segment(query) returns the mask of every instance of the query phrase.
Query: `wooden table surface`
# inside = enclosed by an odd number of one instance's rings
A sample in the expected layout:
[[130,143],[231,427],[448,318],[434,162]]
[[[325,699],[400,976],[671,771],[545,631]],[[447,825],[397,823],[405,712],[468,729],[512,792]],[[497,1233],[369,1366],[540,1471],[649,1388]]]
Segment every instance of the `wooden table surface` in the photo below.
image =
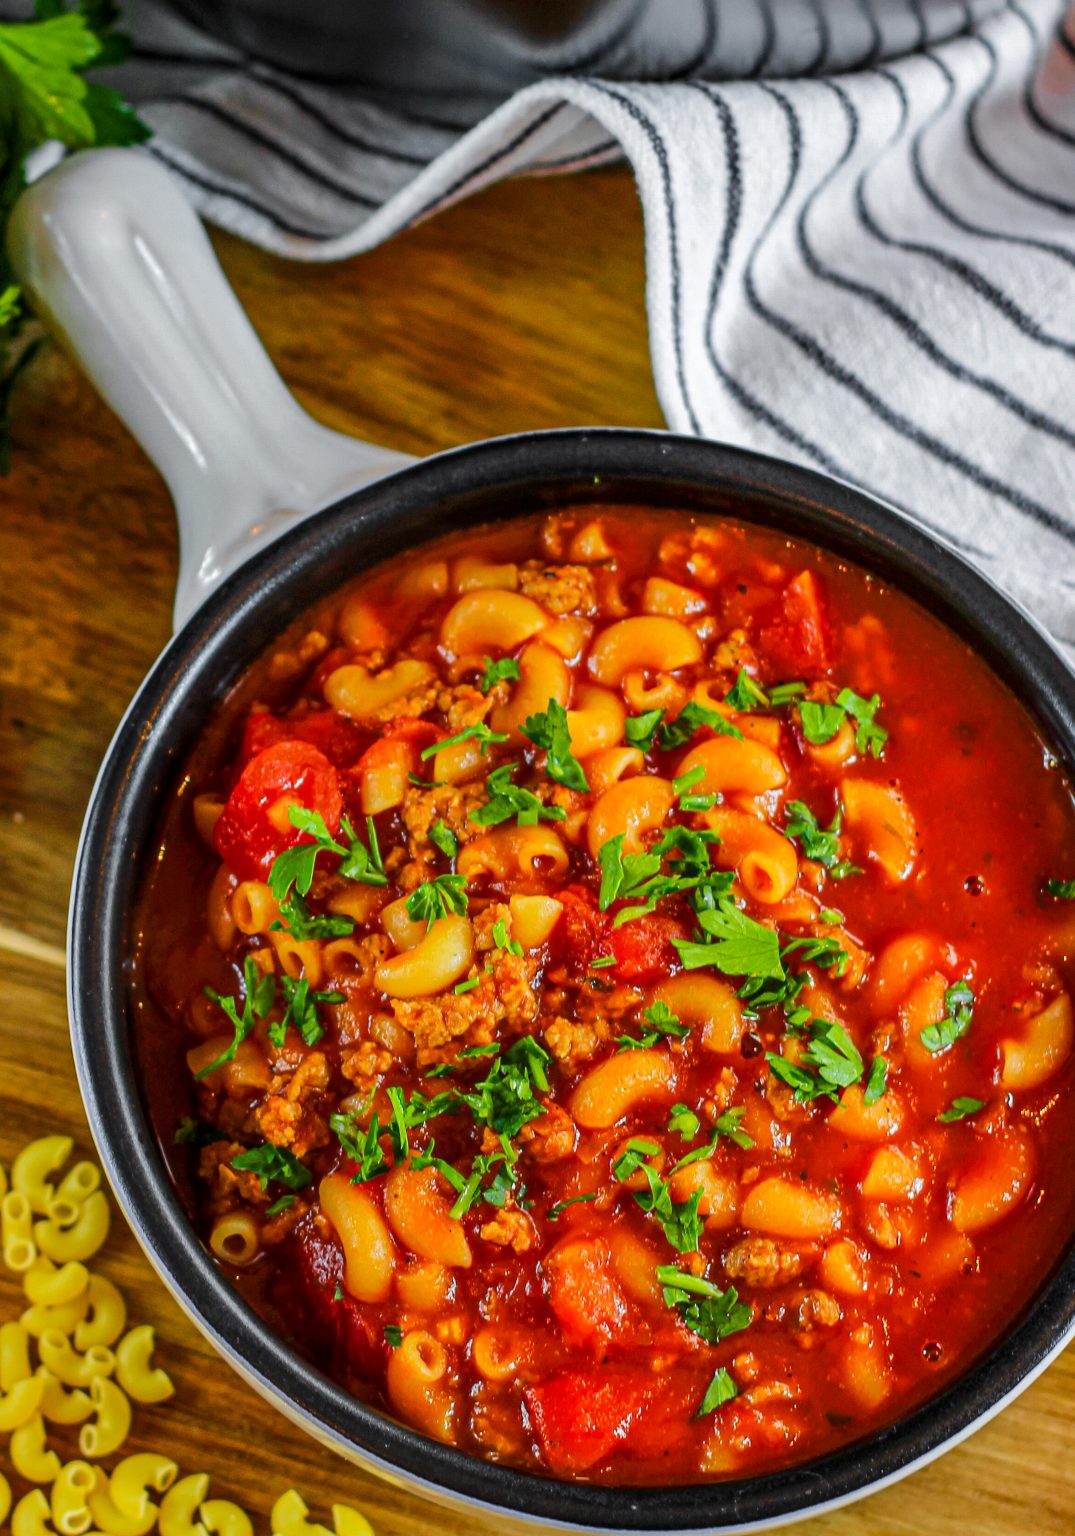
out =
[[[521,181],[497,187],[369,255],[327,269],[289,264],[222,237],[216,242],[224,265],[278,366],[305,406],[329,425],[395,448],[418,454],[513,430],[587,424],[662,425],[647,359],[641,218],[627,173],[612,170],[581,178]],[[0,1161],[32,1136],[62,1128],[91,1150],[68,1048],[63,952],[69,880],[80,822],[99,760],[127,701],[169,634],[177,546],[169,499],[155,470],[71,365],[53,349],[35,365],[17,404],[12,473],[0,492]],[[136,1319],[154,1322],[180,1392],[170,1405],[139,1412],[134,1448],[166,1444],[185,1471],[209,1470],[215,1495],[239,1498],[263,1533],[272,1496],[294,1482],[324,1520],[334,1497],[358,1502],[382,1536],[432,1532],[476,1536],[496,1526],[431,1505],[350,1468],[290,1426],[240,1382],[175,1307],[120,1220],[108,1244],[103,1267],[127,1290]],[[960,1448],[893,1489],[809,1525],[813,1536],[954,1536],[972,1529],[980,1536],[1058,1536],[1075,1530],[1075,1352],[1069,1350],[1017,1403]],[[16,1286],[0,1271],[0,1319],[19,1307]]]

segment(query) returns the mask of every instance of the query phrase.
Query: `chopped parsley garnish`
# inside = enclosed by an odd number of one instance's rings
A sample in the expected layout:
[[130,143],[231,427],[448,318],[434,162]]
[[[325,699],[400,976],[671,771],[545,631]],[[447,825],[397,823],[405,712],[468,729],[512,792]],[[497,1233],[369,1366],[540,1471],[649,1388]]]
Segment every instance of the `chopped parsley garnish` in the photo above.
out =
[[945,1124],[955,1122],[978,1113],[984,1106],[984,1102],[970,1096],[958,1096],[952,1099],[951,1105],[937,1116],[938,1121]]
[[618,899],[635,898],[637,904],[621,909],[614,918],[614,928],[654,910],[658,900],[670,895],[693,893],[696,904],[715,901],[729,890],[733,877],[730,871],[715,871],[710,868],[708,844],[720,840],[714,831],[698,831],[675,825],[647,852],[623,855],[624,834],[618,834],[602,846],[599,857],[602,876],[599,894],[599,909],[605,911]]
[[546,754],[546,771],[553,780],[577,791],[586,792],[589,788],[583,769],[571,750],[571,741],[566,709],[557,701],[550,699],[546,710],[528,717],[520,729],[522,734]]
[[667,1128],[669,1132],[677,1132],[684,1141],[692,1140],[698,1133],[701,1125],[698,1115],[685,1104],[677,1103],[672,1106],[669,1116]]
[[403,1335],[401,1327],[395,1324],[385,1324],[383,1330],[383,1335],[390,1348],[395,1349],[401,1345],[403,1339]]
[[457,837],[448,825],[442,819],[438,818],[430,826],[428,835],[430,842],[450,860],[455,859],[459,851],[459,843]]
[[656,733],[664,716],[664,709],[656,708],[639,715],[627,717],[624,728],[625,738],[628,745],[646,752],[652,749]]
[[453,990],[456,995],[461,995],[477,988],[480,983],[481,977],[475,976],[463,980],[459,982],[454,986]]
[[492,931],[493,942],[496,950],[507,952],[514,956],[519,957],[523,956],[523,948],[519,941],[511,939],[508,930],[507,921],[503,918],[498,918],[494,923]]
[[195,1074],[195,1080],[199,1081],[223,1065],[234,1060],[238,1047],[251,1033],[259,1020],[265,1019],[274,1005],[276,992],[275,979],[272,974],[262,974],[252,955],[244,959],[244,996],[241,1013],[235,998],[223,996],[208,986],[204,989],[206,995],[220,1007],[233,1026],[234,1038],[218,1057]]
[[737,1291],[731,1285],[724,1291],[711,1281],[688,1273],[672,1265],[657,1267],[656,1278],[662,1286],[665,1305],[676,1310],[683,1324],[707,1343],[714,1345],[749,1326],[753,1318],[751,1306],[739,1301]]
[[293,1024],[298,1030],[305,1044],[312,1046],[319,1042],[325,1032],[318,1014],[318,1006],[324,1004],[338,1004],[346,999],[341,991],[312,991],[306,976],[296,980],[285,974],[279,978],[286,1004],[284,1013],[280,1020],[273,1021],[268,1028],[268,1039],[274,1048],[279,1049],[283,1047],[289,1025]]
[[487,779],[486,788],[489,798],[485,804],[470,812],[469,819],[477,825],[486,826],[498,825],[516,816],[518,826],[532,826],[543,820],[558,821],[566,818],[564,807],[545,805],[533,791],[512,783],[512,775],[518,765],[509,763],[494,770]]
[[746,1112],[744,1106],[736,1106],[722,1112],[714,1123],[715,1135],[725,1137],[743,1150],[750,1150],[756,1145],[752,1137],[741,1129],[740,1123]]
[[484,668],[479,685],[483,694],[488,694],[495,685],[502,681],[517,681],[520,677],[520,669],[518,661],[510,657],[505,657],[495,661],[486,655],[484,659]]
[[271,1181],[283,1184],[288,1190],[297,1191],[307,1187],[312,1181],[311,1171],[286,1149],[265,1143],[261,1146],[248,1149],[232,1159],[231,1167],[238,1171],[248,1171],[255,1174],[262,1190],[266,1189]]
[[576,1204],[593,1202],[597,1197],[597,1191],[570,1197],[558,1202],[546,1211],[546,1219],[552,1221],[558,1220],[561,1214],[569,1207]]
[[809,743],[816,745],[825,745],[835,737],[845,718],[845,711],[837,705],[805,700],[799,704],[799,713],[804,736]]
[[201,1147],[226,1139],[218,1128],[198,1121],[191,1117],[184,1117],[177,1128],[173,1137],[174,1144]]
[[969,981],[963,978],[945,991],[945,1015],[940,1021],[926,1026],[920,1033],[921,1044],[933,1054],[946,1049],[968,1033],[972,1023],[975,996]]
[[673,939],[682,964],[687,970],[712,966],[725,974],[781,980],[784,976],[779,940],[775,931],[751,918],[738,908],[730,897],[721,897],[713,907],[696,910],[696,916],[704,937],[703,942]]
[[836,702],[855,722],[856,747],[859,752],[866,752],[875,757],[879,757],[888,738],[888,731],[876,724],[875,717],[881,704],[880,695],[875,693],[868,701],[845,686],[837,696]]
[[372,817],[367,817],[369,848],[363,845],[346,814],[340,818],[340,833],[347,841],[345,846],[329,833],[322,815],[301,805],[293,804],[288,809],[289,821],[297,830],[311,837],[313,841],[299,844],[284,851],[273,862],[269,876],[269,885],[274,897],[282,906],[293,886],[302,898],[308,894],[312,884],[317,856],[323,852],[334,853],[342,859],[337,872],[344,878],[380,887],[387,883]]
[[847,952],[834,936],[803,936],[786,941],[780,948],[782,975],[775,979],[757,975],[747,977],[736,995],[745,1001],[744,1014],[753,1018],[766,1008],[792,1006],[809,979],[805,970],[791,971],[789,963],[794,956],[804,963],[813,963],[821,969],[831,969],[834,975],[842,975],[847,963]]
[[362,1133],[353,1114],[337,1112],[329,1116],[329,1126],[345,1154],[358,1166],[358,1170],[352,1177],[352,1183],[366,1182],[390,1170],[380,1144],[381,1129],[377,1113],[373,1114],[366,1132]]
[[1068,880],[1048,879],[1044,888],[1047,894],[1055,898],[1069,900],[1075,900],[1075,879]]
[[279,1198],[266,1208],[264,1213],[266,1217],[272,1217],[281,1214],[292,1206],[295,1202],[296,1196],[293,1194],[285,1194]]
[[697,1419],[706,1416],[738,1396],[738,1387],[726,1367],[718,1367],[693,1417]]
[[699,704],[692,699],[674,720],[660,724],[657,735],[658,745],[663,750],[673,750],[686,744],[702,726],[708,726],[718,734],[742,740],[742,732],[718,711]]
[[420,755],[422,761],[426,761],[445,749],[469,740],[474,740],[479,744],[482,757],[486,755],[489,745],[504,742],[509,739],[508,735],[495,732],[483,722],[479,721],[466,727],[455,735],[441,740],[424,749]]
[[830,1020],[814,1019],[808,1025],[809,1043],[802,1054],[801,1064],[792,1062],[772,1051],[765,1054],[773,1074],[794,1090],[796,1102],[805,1103],[823,1097],[837,1098],[839,1089],[861,1081],[864,1070],[863,1060],[854,1043],[840,1024]]
[[616,965],[616,955],[598,956],[589,962],[589,969],[601,969]]
[[792,681],[773,686],[769,690],[769,702],[771,707],[776,708],[782,707],[792,703],[803,695],[806,691],[806,683],[802,681]]
[[284,921],[273,921],[271,929],[288,932],[299,942],[311,939],[330,939],[349,936],[355,929],[355,921],[348,916],[331,914],[315,916],[297,889],[293,889],[290,896],[280,903],[280,912]]
[[659,1000],[644,1011],[643,1018],[650,1027],[637,1038],[629,1036],[618,1036],[616,1042],[619,1049],[650,1049],[663,1038],[685,1038],[689,1033],[689,1027],[681,1022],[665,1002]]
[[866,1107],[870,1107],[886,1093],[888,1064],[884,1056],[878,1056],[873,1059],[866,1082],[863,1097],[863,1101]]
[[469,1109],[476,1124],[488,1127],[498,1134],[513,1138],[523,1125],[543,1112],[543,1108],[534,1091],[549,1092],[548,1066],[551,1058],[543,1046],[533,1037],[524,1036],[494,1061],[487,1076],[469,1091],[456,1091],[454,1097]]
[[673,1202],[670,1187],[646,1160],[660,1153],[659,1144],[642,1138],[631,1138],[621,1156],[613,1163],[613,1174],[619,1182],[626,1182],[639,1172],[646,1180],[646,1188],[632,1191],[633,1198],[641,1210],[654,1216],[671,1246],[681,1253],[696,1252],[703,1227],[698,1212],[702,1191],[696,1188],[686,1202]]
[[738,712],[748,712],[758,708],[767,708],[771,702],[770,698],[755,680],[741,667],[735,684],[726,696],[725,701],[729,706]]
[[428,930],[439,919],[450,914],[465,915],[468,907],[465,877],[459,874],[440,874],[418,886],[406,899],[406,912],[415,922],[426,921]]
[[673,793],[678,800],[685,794],[705,777],[705,770],[703,764],[698,764],[687,773],[673,780]]
[[849,861],[840,857],[839,837],[842,826],[843,810],[839,805],[828,828],[822,828],[815,815],[802,801],[794,800],[785,805],[786,824],[785,834],[789,839],[800,843],[804,857],[823,866],[834,879],[838,880],[864,872]]
[[336,1304],[344,1300],[344,1293],[341,1283],[337,1282],[332,1299]]

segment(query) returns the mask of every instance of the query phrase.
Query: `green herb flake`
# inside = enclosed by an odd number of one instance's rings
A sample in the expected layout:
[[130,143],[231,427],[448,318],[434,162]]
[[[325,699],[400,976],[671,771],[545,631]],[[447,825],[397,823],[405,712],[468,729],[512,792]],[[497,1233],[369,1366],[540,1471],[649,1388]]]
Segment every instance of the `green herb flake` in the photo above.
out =
[[760,686],[742,667],[738,673],[736,683],[726,696],[725,703],[738,712],[748,712],[761,708],[768,708],[772,701]]
[[863,872],[861,868],[842,858],[840,853],[839,838],[842,827],[842,810],[838,805],[828,829],[821,827],[815,814],[802,801],[794,800],[785,805],[786,828],[784,833],[791,841],[800,843],[804,857],[821,865],[837,881]]
[[984,1106],[984,1101],[968,1096],[956,1096],[952,1101],[950,1106],[944,1111],[937,1115],[937,1119],[940,1123],[949,1124],[977,1114]]
[[698,1115],[685,1104],[681,1103],[675,1103],[670,1111],[667,1129],[671,1133],[678,1133],[685,1142],[694,1138],[699,1132],[701,1123]]
[[420,753],[421,761],[426,761],[445,749],[472,739],[479,744],[481,755],[485,756],[490,745],[504,742],[510,739],[508,735],[495,732],[483,722],[478,721],[468,726],[456,734],[432,744]]
[[836,702],[855,722],[855,737],[857,750],[879,758],[888,739],[888,732],[876,723],[875,717],[881,704],[880,695],[875,693],[870,699],[863,698],[845,686],[837,696]]
[[726,1367],[718,1367],[693,1417],[697,1419],[707,1416],[723,1405],[735,1399],[738,1395],[738,1387]]
[[550,699],[546,710],[528,717],[520,729],[522,734],[546,754],[546,771],[553,780],[579,792],[588,792],[589,786],[581,765],[573,754],[566,710],[557,700]]
[[599,956],[591,960],[588,967],[593,970],[606,968],[616,964],[616,955],[607,955],[605,956]]
[[657,1267],[656,1278],[662,1286],[665,1304],[676,1311],[683,1324],[709,1344],[714,1345],[749,1326],[754,1318],[750,1306],[739,1301],[737,1291],[731,1285],[724,1291],[707,1279],[690,1274],[673,1265]]
[[705,937],[704,942],[673,939],[682,964],[688,970],[711,966],[728,975],[781,979],[784,974],[778,937],[775,931],[749,917],[728,897],[718,901],[714,908],[697,911],[698,923]]
[[967,1034],[973,1021],[975,995],[968,980],[962,979],[945,991],[945,1015],[940,1021],[926,1026],[920,1033],[921,1044],[932,1053],[938,1053],[952,1046],[958,1040]]
[[505,657],[495,661],[486,655],[484,659],[484,668],[479,685],[483,694],[488,694],[492,688],[502,681],[518,681],[520,677],[519,662],[512,657]]
[[769,702],[771,707],[776,708],[784,707],[798,700],[806,692],[807,684],[802,681],[793,681],[772,686],[769,691]]
[[540,820],[559,821],[567,818],[564,807],[544,804],[532,790],[512,783],[512,776],[519,765],[510,762],[494,770],[485,782],[488,798],[485,804],[472,810],[468,819],[479,826],[497,826],[515,817],[519,826],[536,825]]
[[648,753],[652,749],[657,731],[664,717],[664,709],[656,708],[640,715],[627,717],[624,728],[625,738],[628,745]]
[[546,1211],[546,1219],[550,1221],[558,1220],[564,1211],[571,1206],[583,1203],[589,1203],[597,1199],[597,1191],[570,1197],[555,1204]]
[[395,1349],[399,1348],[403,1340],[403,1335],[401,1327],[396,1324],[385,1324],[383,1330],[383,1335],[390,1348]]
[[837,705],[804,700],[798,706],[803,735],[808,742],[814,745],[825,745],[835,737],[845,718],[845,711]]
[[450,914],[464,916],[468,908],[465,877],[459,874],[440,874],[418,886],[406,899],[406,913],[416,922],[426,921],[428,930],[438,920]]
[[267,1189],[270,1182],[282,1183],[287,1190],[298,1191],[310,1185],[312,1178],[310,1171],[288,1150],[269,1143],[246,1150],[231,1160],[231,1167],[237,1171],[254,1173],[262,1190]]
[[665,1002],[659,1000],[643,1011],[643,1018],[650,1027],[639,1037],[623,1036],[617,1037],[616,1042],[619,1049],[650,1049],[663,1038],[683,1039],[689,1035],[689,1026],[683,1024]]
[[266,1209],[264,1214],[268,1218],[281,1214],[292,1206],[295,1202],[296,1196],[293,1194],[287,1194],[282,1196],[275,1201]]
[[244,995],[241,1013],[236,999],[224,996],[209,987],[204,988],[206,996],[220,1007],[233,1027],[234,1038],[221,1054],[195,1074],[195,1080],[199,1081],[222,1066],[234,1060],[239,1046],[252,1032],[259,1020],[265,1020],[275,1003],[276,985],[274,976],[260,971],[253,957],[248,955],[244,961]]
[[453,990],[456,995],[462,995],[476,988],[480,983],[480,977],[474,976],[465,979],[459,982],[454,986]]
[[457,856],[459,851],[459,843],[457,837],[448,825],[442,819],[438,818],[430,826],[428,835],[431,843],[450,860],[454,860]]
[[1053,898],[1068,900],[1075,900],[1075,880],[1047,879],[1044,888],[1046,893]]
[[863,1101],[866,1107],[870,1107],[886,1093],[888,1064],[884,1056],[878,1056],[873,1059],[867,1079],[863,1096]]
[[718,711],[690,701],[673,721],[662,723],[658,732],[658,745],[663,750],[671,750],[684,746],[702,726],[707,726],[720,735],[742,740],[742,732]]

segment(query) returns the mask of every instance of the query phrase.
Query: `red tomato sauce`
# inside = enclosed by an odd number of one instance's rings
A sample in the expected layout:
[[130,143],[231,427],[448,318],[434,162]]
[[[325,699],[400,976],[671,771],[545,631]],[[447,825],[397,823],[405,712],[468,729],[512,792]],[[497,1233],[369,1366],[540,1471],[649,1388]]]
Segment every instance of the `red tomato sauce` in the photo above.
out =
[[554,1476],[633,1485],[741,1476],[818,1456],[897,1419],[977,1359],[1031,1301],[1070,1241],[1075,904],[1047,884],[1075,880],[1073,788],[1024,708],[962,641],[899,591],[826,553],[733,521],[597,506],[459,534],[377,567],[280,638],[211,722],[169,807],[137,911],[134,988],[140,1056],[163,1147],[199,1230],[233,1281],[271,1323],[346,1387],[423,1432],[477,1455]]

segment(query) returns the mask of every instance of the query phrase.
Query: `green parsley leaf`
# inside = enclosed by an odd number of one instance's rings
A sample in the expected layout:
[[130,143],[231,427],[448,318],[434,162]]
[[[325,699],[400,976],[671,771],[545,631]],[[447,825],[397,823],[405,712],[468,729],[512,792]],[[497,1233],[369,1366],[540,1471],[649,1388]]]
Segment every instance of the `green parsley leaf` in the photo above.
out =
[[978,1113],[984,1106],[984,1102],[972,1097],[958,1096],[952,1099],[951,1106],[936,1117],[938,1121],[945,1124],[955,1122]]
[[291,1207],[295,1202],[296,1196],[293,1194],[285,1194],[279,1198],[266,1208],[264,1213],[266,1217],[272,1217],[282,1213]]
[[481,978],[477,975],[460,981],[454,986],[453,990],[456,995],[461,995],[473,990],[479,986]]
[[485,784],[489,798],[486,804],[471,811],[468,819],[476,824],[484,826],[498,825],[516,816],[519,826],[536,825],[540,820],[557,821],[567,818],[564,807],[544,804],[534,792],[512,782],[512,775],[518,764],[503,765],[490,774]]
[[173,1144],[201,1147],[226,1139],[216,1127],[202,1123],[191,1117],[183,1117],[173,1136]]
[[319,1005],[341,1003],[346,999],[341,991],[311,991],[306,976],[296,980],[285,974],[280,977],[280,984],[286,1003],[285,1011],[281,1019],[270,1024],[268,1031],[269,1042],[278,1050],[283,1047],[289,1025],[294,1024],[306,1045],[313,1046],[323,1037],[324,1031],[317,1010]]
[[856,747],[859,752],[865,752],[879,758],[888,739],[888,731],[875,723],[875,716],[881,704],[880,695],[875,693],[868,701],[845,686],[837,696],[836,702],[855,722]]
[[589,788],[583,769],[573,754],[566,710],[558,701],[550,698],[546,711],[529,716],[520,730],[533,744],[546,753],[546,771],[550,778],[576,791],[587,792]]
[[238,1171],[248,1171],[255,1174],[263,1191],[271,1181],[282,1183],[288,1190],[297,1191],[311,1185],[313,1175],[291,1152],[270,1143],[265,1143],[261,1146],[248,1149],[231,1160],[231,1167]]
[[1075,879],[1070,880],[1048,879],[1045,883],[1045,890],[1047,894],[1055,898],[1069,900],[1075,900]]
[[724,974],[781,979],[784,975],[777,933],[742,912],[730,898],[722,898],[713,909],[703,909],[696,914],[706,940],[702,943],[672,939],[685,969],[713,966]]
[[440,874],[418,886],[406,899],[406,911],[413,921],[426,921],[428,930],[439,919],[449,914],[465,915],[468,908],[465,877],[459,874]]
[[839,836],[842,826],[842,809],[838,805],[828,829],[822,829],[814,813],[802,801],[794,800],[785,805],[786,826],[785,834],[790,840],[800,842],[804,857],[822,865],[834,879],[839,880],[864,871],[840,857]]
[[740,1123],[746,1112],[745,1106],[734,1106],[723,1112],[714,1123],[714,1129],[717,1136],[722,1136],[730,1140],[742,1150],[751,1150],[755,1144],[752,1137],[741,1129]]
[[718,711],[699,704],[692,699],[673,721],[661,724],[658,733],[658,745],[663,750],[671,750],[685,745],[701,726],[708,726],[718,734],[742,740],[742,732]]
[[495,685],[502,681],[517,681],[520,677],[520,669],[518,661],[510,657],[505,657],[495,661],[486,655],[484,659],[484,668],[479,685],[483,694],[488,694]]
[[699,1133],[701,1123],[698,1115],[685,1104],[677,1103],[672,1106],[669,1116],[667,1128],[669,1132],[677,1132],[685,1142],[690,1140]]
[[619,1049],[650,1049],[663,1038],[686,1038],[689,1033],[689,1027],[681,1022],[664,1001],[658,1001],[644,1011],[643,1018],[651,1027],[638,1038],[624,1035],[617,1037],[616,1042]]
[[383,1330],[383,1335],[390,1348],[395,1349],[401,1345],[403,1339],[403,1335],[401,1327],[395,1324],[385,1324]]
[[718,1367],[693,1417],[698,1419],[708,1415],[738,1396],[738,1387],[726,1367]]
[[946,1014],[939,1022],[927,1025],[920,1033],[920,1039],[924,1047],[933,1054],[946,1049],[968,1033],[972,1023],[975,996],[969,981],[963,979],[945,991]]
[[673,1202],[670,1187],[645,1159],[657,1155],[661,1149],[657,1143],[640,1138],[633,1138],[627,1144],[625,1151],[613,1164],[613,1175],[622,1183],[641,1172],[646,1182],[646,1189],[632,1191],[633,1199],[643,1211],[654,1216],[671,1246],[681,1253],[696,1252],[703,1227],[698,1212],[702,1190],[697,1188],[686,1202]]
[[678,1312],[681,1322],[707,1343],[714,1345],[749,1326],[753,1319],[752,1307],[739,1301],[737,1291],[731,1285],[724,1291],[707,1279],[689,1274],[673,1265],[657,1267],[656,1276],[663,1289],[665,1304]]
[[336,1111],[329,1118],[329,1125],[344,1152],[359,1168],[350,1181],[354,1183],[366,1182],[389,1171],[389,1164],[380,1145],[381,1130],[377,1113],[373,1114],[366,1132],[362,1133],[354,1115]]
[[344,1292],[341,1284],[337,1281],[333,1296],[333,1301],[337,1303],[344,1300]]
[[455,735],[441,740],[424,749],[420,755],[421,761],[426,761],[447,748],[469,740],[474,740],[479,743],[481,755],[486,755],[489,745],[504,742],[509,739],[509,735],[494,732],[483,722],[479,721],[468,726]]
[[277,856],[270,870],[269,883],[274,897],[282,906],[293,887],[304,898],[310,891],[318,855],[323,852],[335,853],[342,859],[337,872],[343,877],[367,884],[381,886],[387,883],[372,817],[367,818],[370,849],[362,844],[348,818],[343,815],[340,822],[341,835],[348,840],[345,846],[330,835],[323,817],[307,807],[298,804],[289,806],[288,816],[293,827],[312,838],[311,842],[298,844]]
[[878,1056],[873,1059],[867,1079],[863,1097],[864,1106],[870,1107],[886,1093],[888,1064],[884,1056]]
[[313,915],[305,900],[296,889],[285,901],[280,901],[280,911],[283,921],[273,921],[270,929],[288,932],[299,942],[309,939],[329,939],[348,936],[354,931],[355,921],[346,915]]
[[616,964],[616,955],[598,956],[589,962],[589,969],[601,969],[612,966]]
[[656,708],[640,715],[627,717],[624,728],[625,740],[628,745],[646,752],[652,749],[657,730],[664,716],[664,709]]
[[493,925],[492,936],[496,951],[505,951],[520,958],[523,954],[523,949],[520,942],[509,937],[507,922],[504,918],[498,918]]
[[570,1197],[557,1203],[546,1211],[546,1219],[550,1221],[558,1220],[562,1213],[569,1207],[576,1204],[593,1202],[597,1197],[597,1191]]
[[726,696],[725,701],[729,706],[738,712],[747,712],[760,708],[768,707],[771,701],[759,684],[744,669],[740,668],[736,683]]
[[845,711],[837,705],[805,700],[798,705],[803,733],[807,741],[815,745],[825,745],[834,738],[841,726],[845,717]]
[[276,989],[275,979],[272,974],[262,974],[252,956],[247,956],[244,962],[244,984],[245,992],[241,1014],[236,999],[223,996],[210,987],[204,989],[205,995],[220,1006],[233,1027],[234,1038],[218,1057],[194,1075],[198,1082],[223,1065],[234,1060],[238,1047],[251,1033],[259,1020],[265,1019],[274,1005]]
[[815,1019],[809,1022],[810,1042],[802,1054],[801,1063],[794,1063],[775,1053],[767,1052],[766,1058],[774,1075],[792,1088],[797,1102],[804,1103],[823,1097],[837,1099],[839,1089],[861,1081],[865,1069],[862,1057],[842,1026],[831,1020]]
[[769,702],[771,707],[776,708],[786,706],[801,697],[806,691],[806,683],[802,681],[794,681],[776,685],[769,690]]
[[453,831],[442,819],[438,818],[430,826],[428,835],[431,843],[436,847],[449,859],[455,859],[459,851],[459,843]]

